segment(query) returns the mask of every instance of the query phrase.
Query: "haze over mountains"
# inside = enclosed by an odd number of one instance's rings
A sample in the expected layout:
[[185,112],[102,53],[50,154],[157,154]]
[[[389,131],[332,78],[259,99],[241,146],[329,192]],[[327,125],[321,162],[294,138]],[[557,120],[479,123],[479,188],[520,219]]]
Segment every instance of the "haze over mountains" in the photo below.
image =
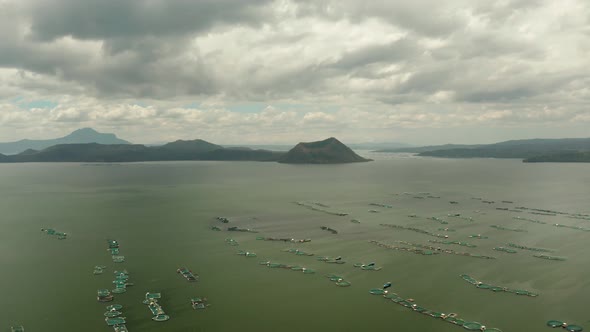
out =
[[[100,133],[90,128],[83,128],[61,138],[42,140],[32,140],[24,139],[16,142],[0,143],[0,162],[58,162],[62,161],[83,162],[169,161],[174,160],[231,160],[276,161],[284,163],[346,163],[370,161],[359,156],[351,149],[333,137],[322,141],[298,144],[290,150],[288,146],[282,146],[276,151],[271,150],[275,145],[267,145],[270,149],[257,149],[235,146],[225,147],[199,139],[191,140],[180,140],[156,146],[133,144],[119,138],[114,134]],[[373,143],[351,144],[356,147],[365,148],[371,145],[389,147],[375,152],[394,152],[415,153],[420,156],[451,158],[519,158],[526,162],[590,162],[590,138],[570,138],[568,139],[538,139],[514,140],[490,144],[467,145],[463,144],[448,144],[432,146],[408,147],[401,143]],[[390,148],[396,145],[400,148]]]
[[110,133],[100,133],[91,128],[81,128],[65,136],[60,138],[41,140],[36,140],[24,139],[17,141],[0,143],[0,153],[5,154],[14,154],[22,152],[29,149],[38,150],[44,149],[54,145],[63,144],[86,143],[113,144],[131,144],[127,141],[119,138],[114,134]]
[[202,160],[240,160],[263,161],[276,161],[283,153],[261,150],[254,150],[247,148],[225,148],[202,140],[184,141],[180,140],[160,146],[148,146],[137,144],[111,144],[107,145],[94,143],[74,144],[59,144],[39,151],[30,149],[16,155],[4,156],[0,155],[0,162],[124,162]]
[[539,139],[513,140],[490,144],[466,145],[455,145],[451,144],[410,148],[379,150],[376,152],[405,152],[416,153],[420,156],[425,156],[449,158],[515,158],[524,159],[525,162],[590,162],[590,138],[567,138],[563,139]]
[[[346,163],[364,161],[370,161],[359,156],[335,138],[330,138],[319,142],[301,143],[286,153],[261,149],[253,149],[246,147],[224,147],[200,139],[190,140],[179,140],[158,146],[147,146],[138,144],[122,143],[110,144],[88,143],[78,143],[58,144],[39,150],[29,148],[21,153],[13,155],[6,155],[0,154],[0,162],[123,162],[156,161],[209,160],[255,161],[279,161],[283,163]],[[111,134],[105,135],[90,129],[84,129],[67,136],[69,143],[77,137],[83,141],[88,140],[109,138],[111,140],[121,141]]]

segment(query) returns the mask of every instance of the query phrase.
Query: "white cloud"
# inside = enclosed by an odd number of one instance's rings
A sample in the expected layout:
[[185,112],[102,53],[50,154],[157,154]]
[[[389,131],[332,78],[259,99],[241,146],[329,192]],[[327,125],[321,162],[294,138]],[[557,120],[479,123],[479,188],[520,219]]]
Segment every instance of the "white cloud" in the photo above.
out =
[[[536,0],[503,0],[482,2],[421,0],[409,2],[337,0],[321,2],[303,1],[208,1],[153,0],[149,9],[144,2],[104,0],[90,0],[82,7],[77,0],[62,0],[51,2],[5,0],[0,3],[0,140],[57,135],[84,126],[113,131],[126,138],[141,142],[200,137],[217,142],[293,142],[337,134],[349,141],[383,139],[409,140],[427,136],[432,128],[503,128],[526,128],[529,135],[542,136],[548,132],[534,129],[552,123],[557,134],[569,135],[568,126],[588,119],[590,51],[590,4],[583,0],[565,0],[558,3]],[[52,109],[21,109],[13,99],[48,100],[59,104]],[[249,103],[270,105],[258,111],[236,109],[231,106]],[[496,140],[508,139],[511,132],[499,129]],[[441,142],[445,137],[436,137],[431,142]],[[199,107],[185,107],[197,101]]]

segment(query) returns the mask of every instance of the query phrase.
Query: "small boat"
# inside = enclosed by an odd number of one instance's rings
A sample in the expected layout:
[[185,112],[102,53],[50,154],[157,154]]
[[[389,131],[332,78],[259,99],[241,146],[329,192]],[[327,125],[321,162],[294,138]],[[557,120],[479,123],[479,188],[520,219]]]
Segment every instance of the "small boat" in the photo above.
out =
[[109,302],[113,300],[113,297],[110,291],[106,289],[99,289],[97,292],[97,300],[100,302]]
[[24,332],[25,330],[23,326],[19,325],[17,326],[12,326],[11,328],[11,332]]

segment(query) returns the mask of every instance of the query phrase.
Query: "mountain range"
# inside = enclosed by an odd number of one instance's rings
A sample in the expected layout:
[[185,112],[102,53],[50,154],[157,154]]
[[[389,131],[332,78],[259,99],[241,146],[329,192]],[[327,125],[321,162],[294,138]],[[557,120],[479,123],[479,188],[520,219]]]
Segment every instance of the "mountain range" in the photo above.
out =
[[[133,144],[112,134],[98,132],[90,128],[81,128],[62,138],[42,140],[32,140],[24,139],[16,142],[0,143],[0,162],[41,162],[45,161],[58,162],[64,161],[77,162],[102,162],[193,160],[232,160],[277,161],[283,163],[314,163],[318,164],[362,162],[370,160],[361,157],[334,137],[321,141],[298,144],[287,152],[288,146],[282,146],[280,151],[272,151],[268,149],[254,149],[247,147],[226,147],[198,139],[194,140],[180,140],[156,146]],[[590,162],[590,138],[567,138],[565,139],[537,139],[513,140],[490,144],[465,145],[459,144],[451,144],[416,147],[406,147],[381,149],[374,152],[396,152],[415,153],[421,156],[452,158],[519,158],[526,162]]]
[[148,146],[137,144],[110,144],[88,143],[57,144],[43,149],[37,150],[29,148],[15,155],[6,155],[0,154],[0,162],[7,163],[30,162],[124,162],[157,161],[206,160],[259,161],[277,161],[283,163],[344,163],[368,161],[355,153],[335,138],[330,138],[323,141],[299,144],[287,152],[281,152],[243,147],[223,147],[200,139],[190,140],[179,140],[158,146]]
[[563,139],[536,139],[514,140],[507,141],[491,144],[467,145],[452,145],[452,144],[411,148],[379,150],[375,152],[405,152],[416,153],[420,156],[424,156],[450,158],[517,158],[527,162],[590,162],[590,138],[567,138]]
[[0,143],[0,153],[5,154],[17,154],[29,149],[35,150],[39,150],[60,144],[92,143],[107,144],[131,144],[127,141],[119,138],[114,134],[110,133],[100,133],[91,128],[82,128],[75,131],[66,136],[60,138],[43,140],[33,140],[25,139],[13,142],[8,142]]

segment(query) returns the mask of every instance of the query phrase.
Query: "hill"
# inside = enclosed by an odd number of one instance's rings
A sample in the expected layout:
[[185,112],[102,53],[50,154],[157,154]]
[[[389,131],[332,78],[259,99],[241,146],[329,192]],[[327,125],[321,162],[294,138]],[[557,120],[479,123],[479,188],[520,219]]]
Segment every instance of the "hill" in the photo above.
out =
[[254,150],[247,148],[226,148],[201,140],[194,140],[190,141],[178,141],[159,146],[151,147],[135,144],[117,144],[107,145],[94,143],[78,144],[59,144],[39,151],[27,150],[19,154],[6,156],[0,154],[0,162],[124,162],[190,160],[228,160],[277,161],[284,153],[265,150]]
[[535,157],[543,155],[550,155],[586,151],[590,151],[590,138],[579,138],[574,139],[541,139],[513,140],[493,144],[473,146],[469,146],[461,148],[429,150],[419,153],[420,156],[427,156],[453,158],[517,158],[522,159]]
[[43,140],[33,140],[25,139],[14,142],[10,142],[0,143],[0,153],[9,154],[15,154],[29,149],[40,150],[59,144],[73,144],[88,143],[111,144],[130,144],[130,142],[120,139],[116,135],[109,133],[100,133],[91,128],[82,128],[75,131],[66,136],[60,138]]
[[475,145],[453,144],[445,144],[443,145],[428,146],[416,147],[390,148],[376,150],[372,152],[381,152],[404,153],[418,153],[434,151],[443,150],[457,149],[466,148],[475,148],[483,145]]
[[590,150],[585,152],[569,152],[561,153],[550,155],[537,156],[529,158],[523,160],[523,162],[528,162],[532,163],[537,162],[590,162]]
[[326,164],[343,163],[362,162],[371,161],[368,159],[362,158],[348,147],[333,137],[326,139],[327,140],[305,143],[300,143],[298,144],[279,159],[279,163],[308,164]]

